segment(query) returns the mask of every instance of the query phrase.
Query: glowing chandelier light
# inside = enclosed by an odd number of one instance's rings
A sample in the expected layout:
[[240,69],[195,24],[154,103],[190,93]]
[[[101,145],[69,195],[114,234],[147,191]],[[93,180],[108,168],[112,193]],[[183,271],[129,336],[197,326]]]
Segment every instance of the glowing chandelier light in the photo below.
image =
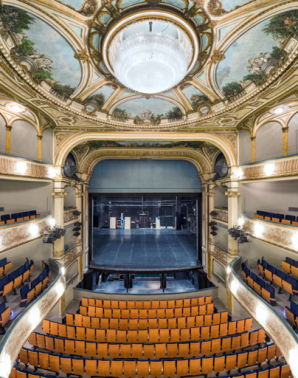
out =
[[114,35],[108,49],[108,58],[109,64],[115,76],[123,85],[132,90],[142,93],[151,94],[163,92],[172,88],[178,84],[188,73],[193,62],[194,52],[192,42],[187,33],[177,25],[171,22],[161,21],[146,19],[127,26],[123,28]]

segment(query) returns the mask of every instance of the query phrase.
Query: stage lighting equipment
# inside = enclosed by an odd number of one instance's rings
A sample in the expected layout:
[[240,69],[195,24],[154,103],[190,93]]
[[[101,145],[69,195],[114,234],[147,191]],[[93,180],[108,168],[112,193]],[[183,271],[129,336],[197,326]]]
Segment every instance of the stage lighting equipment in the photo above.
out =
[[73,214],[76,216],[78,216],[82,213],[80,211],[76,210],[74,212],[73,210]]
[[251,238],[245,231],[242,227],[238,226],[234,226],[233,228],[228,229],[228,233],[232,236],[233,239],[238,241],[240,243],[244,243],[251,242]]
[[79,236],[80,234],[81,233],[77,232],[72,235],[74,236]]
[[215,217],[219,214],[217,212],[213,210],[213,211],[210,212],[210,216]]

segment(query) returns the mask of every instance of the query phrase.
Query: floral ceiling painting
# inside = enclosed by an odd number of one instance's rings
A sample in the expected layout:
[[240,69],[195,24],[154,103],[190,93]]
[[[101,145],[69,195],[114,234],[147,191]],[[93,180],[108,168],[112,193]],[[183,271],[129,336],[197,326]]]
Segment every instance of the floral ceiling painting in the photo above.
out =
[[230,11],[237,7],[239,7],[251,1],[247,0],[219,0],[219,3],[221,3],[223,8],[228,11]]
[[1,10],[1,17],[0,32],[3,38],[8,38],[12,36],[15,46],[11,51],[12,58],[38,83],[45,81],[59,95],[67,98],[73,93],[80,83],[81,77],[81,67],[79,62],[74,56],[74,51],[68,43],[56,30],[40,19],[32,14],[19,8],[8,6],[3,6]]
[[180,109],[172,103],[168,101],[157,98],[140,98],[132,100],[123,103],[116,108],[113,112],[113,117],[120,120],[126,120],[133,119],[135,124],[151,124],[156,125],[160,123],[162,119],[182,119],[183,115]]
[[210,103],[210,102],[209,98],[205,95],[198,89],[194,86],[188,84],[183,87],[182,91],[187,98],[193,108],[195,109],[201,104],[206,103]]
[[83,102],[85,106],[85,110],[89,113],[93,113],[95,111],[100,109],[106,102],[115,91],[116,87],[112,86],[104,85],[98,89],[86,98]]
[[216,77],[217,83],[226,98],[230,99],[242,93],[249,84],[253,83],[258,86],[264,83],[275,70],[282,66],[290,53],[298,42],[298,10],[292,10],[286,12],[280,13],[265,20],[252,28],[236,40],[224,53],[225,59],[220,62],[217,68]]

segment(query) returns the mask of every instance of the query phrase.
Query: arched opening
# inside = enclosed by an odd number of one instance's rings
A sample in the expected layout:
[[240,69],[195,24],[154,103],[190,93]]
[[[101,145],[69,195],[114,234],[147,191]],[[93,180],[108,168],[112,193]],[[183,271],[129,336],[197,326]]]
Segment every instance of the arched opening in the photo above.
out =
[[168,287],[173,290],[179,289],[185,291],[193,290],[200,285],[206,287],[208,281],[199,283],[199,271],[201,267],[202,253],[202,184],[196,167],[191,163],[184,160],[124,159],[110,159],[99,162],[94,169],[89,188],[89,204],[91,210],[90,229],[90,266],[97,271],[97,282],[101,284],[95,289],[101,292],[121,292],[133,286],[134,291],[144,290],[144,275],[146,275],[152,288],[164,289]]
[[[256,137],[256,160],[259,161],[272,158],[274,157],[283,156],[283,140],[282,127],[280,123],[276,122],[269,122],[261,127],[257,132]],[[270,141],[270,143],[267,142]]]

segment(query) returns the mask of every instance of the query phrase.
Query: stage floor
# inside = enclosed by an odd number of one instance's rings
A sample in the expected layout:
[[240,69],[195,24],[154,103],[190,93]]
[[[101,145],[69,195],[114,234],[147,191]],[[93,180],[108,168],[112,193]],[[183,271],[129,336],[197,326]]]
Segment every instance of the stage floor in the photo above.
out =
[[149,270],[176,269],[196,267],[201,264],[197,261],[196,240],[196,234],[188,230],[177,231],[172,229],[160,229],[162,230],[149,229],[115,230],[105,229],[93,229],[93,259],[90,266],[95,265],[103,269],[114,268],[125,268],[141,270]]

